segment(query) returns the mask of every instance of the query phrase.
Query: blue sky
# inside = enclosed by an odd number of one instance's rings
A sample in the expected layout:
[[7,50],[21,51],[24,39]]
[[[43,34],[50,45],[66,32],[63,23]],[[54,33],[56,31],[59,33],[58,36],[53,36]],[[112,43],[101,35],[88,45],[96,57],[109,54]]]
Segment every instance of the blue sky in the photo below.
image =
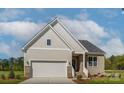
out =
[[123,35],[124,21],[124,14],[121,9],[115,9],[117,8],[111,9],[104,8],[102,9],[89,9],[91,8],[85,9],[72,8],[70,9],[53,9],[37,9],[33,8],[27,9],[2,9],[1,7],[0,12],[0,58],[5,58],[22,56],[23,54],[21,50],[21,48],[28,40],[32,38],[32,36],[36,34],[41,28],[55,17],[58,16],[69,29],[73,34],[73,35],[79,39],[87,39],[101,48],[105,51],[107,56],[124,54],[124,39]]

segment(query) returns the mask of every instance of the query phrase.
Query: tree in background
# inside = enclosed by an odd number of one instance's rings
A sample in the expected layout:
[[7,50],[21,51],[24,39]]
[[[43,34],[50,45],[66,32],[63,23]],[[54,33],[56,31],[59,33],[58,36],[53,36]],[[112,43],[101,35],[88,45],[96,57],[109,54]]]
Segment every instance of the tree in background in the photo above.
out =
[[105,69],[110,70],[124,70],[124,55],[114,56],[112,55],[111,57],[106,59],[105,62]]
[[22,57],[14,58],[12,57],[8,59],[0,59],[0,70],[3,71],[8,71],[12,69],[15,71],[23,71],[24,58]]

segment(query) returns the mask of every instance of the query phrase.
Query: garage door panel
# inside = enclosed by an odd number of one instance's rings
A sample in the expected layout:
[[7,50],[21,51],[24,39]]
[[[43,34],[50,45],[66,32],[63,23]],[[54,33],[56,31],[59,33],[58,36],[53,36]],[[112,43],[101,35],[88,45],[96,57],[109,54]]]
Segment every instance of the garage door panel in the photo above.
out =
[[67,73],[66,75],[67,71],[66,62],[58,62],[60,61],[56,62],[54,62],[50,61],[52,62],[48,61],[44,62],[45,61],[38,62],[34,62],[36,61],[32,62],[32,71],[33,77],[67,77]]

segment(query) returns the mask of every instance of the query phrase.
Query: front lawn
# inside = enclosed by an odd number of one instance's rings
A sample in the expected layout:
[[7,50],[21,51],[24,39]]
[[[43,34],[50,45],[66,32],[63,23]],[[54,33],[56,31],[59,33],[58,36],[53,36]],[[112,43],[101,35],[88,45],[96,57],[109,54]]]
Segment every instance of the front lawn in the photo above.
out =
[[[17,74],[18,75],[20,76],[20,79],[10,79],[8,78],[10,71],[0,71],[0,84],[17,84],[24,80],[24,76],[23,71],[14,71],[16,77]],[[5,75],[5,81],[3,78],[2,80],[2,75]]]
[[89,80],[89,84],[124,84],[124,79],[118,79],[114,78],[116,79],[112,78],[105,77],[103,78],[98,78],[91,80]]
[[[22,78],[24,76],[24,72],[22,71],[14,71],[15,75],[20,75]],[[0,71],[0,75],[3,74],[7,77],[8,77],[8,76],[10,72],[11,71]],[[1,77],[0,76],[0,78],[1,78]]]
[[0,84],[17,84],[23,81],[25,80],[23,79],[10,79],[4,80],[0,79]]
[[121,74],[121,78],[113,77],[106,77],[108,76],[102,77],[94,77],[91,79],[81,80],[83,79],[79,80],[72,80],[75,82],[79,84],[124,84],[124,70],[106,70],[106,73],[111,74],[115,74],[116,73]]

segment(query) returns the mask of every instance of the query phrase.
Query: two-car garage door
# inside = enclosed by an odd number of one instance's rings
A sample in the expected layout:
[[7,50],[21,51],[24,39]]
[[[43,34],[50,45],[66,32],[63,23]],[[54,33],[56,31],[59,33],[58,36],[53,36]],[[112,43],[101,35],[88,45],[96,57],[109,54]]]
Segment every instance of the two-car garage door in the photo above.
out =
[[64,61],[32,61],[32,77],[67,77],[67,69],[66,62]]

